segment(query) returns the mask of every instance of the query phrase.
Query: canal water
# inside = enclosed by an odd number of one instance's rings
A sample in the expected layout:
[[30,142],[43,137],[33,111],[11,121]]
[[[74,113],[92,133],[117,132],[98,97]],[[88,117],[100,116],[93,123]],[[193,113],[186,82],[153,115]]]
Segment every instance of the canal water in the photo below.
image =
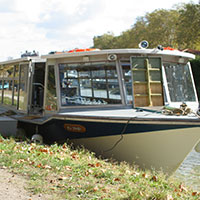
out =
[[197,153],[194,149],[188,156],[185,160],[177,170],[174,175],[177,178],[181,181],[182,181],[187,185],[191,187],[195,190],[200,192],[200,153]]

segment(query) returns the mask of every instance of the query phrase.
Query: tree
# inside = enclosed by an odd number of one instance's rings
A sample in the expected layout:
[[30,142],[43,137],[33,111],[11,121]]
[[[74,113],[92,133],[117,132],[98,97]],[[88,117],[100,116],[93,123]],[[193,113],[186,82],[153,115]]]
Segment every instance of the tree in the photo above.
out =
[[180,15],[179,15],[177,31],[177,40],[180,49],[188,48],[195,49],[200,49],[200,4],[194,4],[190,3],[188,4],[184,4],[184,5],[179,11]]
[[95,36],[93,39],[94,46],[93,46],[94,48],[107,49],[111,48],[113,45],[113,41],[115,37],[113,33],[107,33],[101,36]]
[[158,45],[167,46],[180,49],[189,48],[200,50],[200,4],[188,3],[190,4],[182,4],[178,5],[173,9],[168,10],[164,9],[155,10],[154,12],[148,13],[144,16],[136,18],[136,22],[130,30],[125,31],[119,36],[115,37],[114,34],[108,33],[101,36],[94,37],[94,47],[103,49],[120,48],[137,48],[139,43],[143,40],[147,40],[150,44],[150,48],[154,48],[158,46]]

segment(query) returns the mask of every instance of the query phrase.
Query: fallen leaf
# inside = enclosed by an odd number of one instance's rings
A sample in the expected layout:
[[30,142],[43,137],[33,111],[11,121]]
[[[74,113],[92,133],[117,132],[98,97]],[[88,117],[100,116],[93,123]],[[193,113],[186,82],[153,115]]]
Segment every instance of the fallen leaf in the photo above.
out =
[[71,171],[73,169],[69,166],[65,166],[64,168],[68,171]]
[[68,179],[68,177],[59,177],[58,180],[61,180],[59,181],[64,180]]
[[165,199],[166,200],[173,200],[175,198],[171,197],[173,196],[168,194]]
[[34,161],[30,161],[29,163],[30,165],[34,165],[36,163]]
[[40,152],[47,153],[49,152],[49,150],[45,148],[41,149],[39,149]]
[[51,180],[48,182],[53,183],[55,182],[55,180]]
[[125,193],[126,191],[123,189],[118,189],[119,192],[121,192]]
[[157,176],[153,176],[151,180],[157,182],[158,181],[158,177]]
[[142,196],[144,196],[144,194],[140,191],[139,190],[139,195]]
[[95,165],[90,163],[87,165],[90,167],[95,167]]
[[192,196],[195,196],[199,193],[196,192],[192,192]]
[[94,165],[97,167],[101,167],[102,165],[98,162]]
[[135,177],[140,175],[140,173],[136,172],[135,171],[132,175]]
[[109,192],[108,191],[108,189],[106,188],[102,188],[102,191],[105,193]]
[[51,169],[51,166],[47,165],[45,165],[41,168],[46,169]]
[[180,191],[180,192],[184,192],[183,191],[187,192],[189,190],[185,189],[187,188],[185,187],[181,184],[179,185]]
[[85,172],[85,176],[89,176],[90,173],[87,171]]
[[93,189],[94,192],[98,191],[99,189],[96,185]]
[[178,191],[177,196],[181,197],[181,195]]
[[40,168],[43,166],[40,164],[38,164],[37,167]]
[[144,174],[143,172],[142,177],[147,178],[148,178],[148,176],[145,172]]
[[76,152],[75,152],[71,154],[71,157],[74,159],[78,159],[78,156]]
[[26,161],[23,159],[19,159],[16,163],[21,164],[19,163],[24,163]]

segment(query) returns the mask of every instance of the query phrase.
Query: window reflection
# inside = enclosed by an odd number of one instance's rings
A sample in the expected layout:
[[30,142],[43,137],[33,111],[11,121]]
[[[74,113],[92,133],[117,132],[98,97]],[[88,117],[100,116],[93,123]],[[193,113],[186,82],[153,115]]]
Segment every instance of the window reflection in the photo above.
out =
[[177,102],[192,101],[196,101],[195,96],[192,80],[188,64],[187,65],[177,64],[171,64],[167,63],[169,64],[164,64],[165,72],[166,72],[168,91],[169,89],[170,98],[172,102]]
[[[27,75],[28,65],[21,65],[21,76],[19,75],[20,69],[19,64],[15,64],[17,65],[6,65],[2,67],[1,65],[0,70],[0,103],[4,103],[2,104],[13,106],[18,109],[18,108],[21,110],[26,110],[27,104],[27,90],[26,86],[27,82]],[[21,83],[19,82],[19,78],[21,79]],[[20,92],[19,90],[20,88]]]
[[119,86],[117,74],[116,69],[115,62],[98,62],[94,63],[72,64],[59,64],[60,76],[61,98],[61,103],[63,106],[72,105],[92,105],[117,104],[121,103],[121,98],[120,93],[115,94],[114,91],[117,90],[119,91]]
[[14,66],[13,65],[11,66],[5,66],[4,69],[4,78],[10,78],[14,77]]
[[4,104],[8,105],[12,105],[12,89],[13,87],[12,82],[14,81],[9,80],[5,80],[4,83],[4,100],[3,98]]
[[27,110],[27,82],[28,74],[27,76],[28,70],[28,66],[26,63],[25,65],[21,65],[20,68],[20,78],[19,93],[19,110]]
[[17,106],[18,96],[18,90],[19,84],[19,80],[15,80],[14,82],[14,86],[13,90],[14,88],[13,94],[14,96],[13,101],[13,105],[16,106]]
[[3,84],[3,80],[0,80],[0,103],[2,103],[2,98]]
[[[47,85],[46,100],[45,105],[45,109],[49,111],[53,111],[57,110],[57,98],[56,91],[55,74],[54,67],[53,65],[49,65],[48,68],[48,72]],[[64,82],[61,84],[65,84]]]
[[130,62],[126,62],[128,63],[122,63],[121,66],[122,64],[123,73],[125,84],[126,91],[127,101],[128,104],[132,104],[133,103],[132,100],[133,102],[132,89],[132,77],[131,77],[132,75],[130,66]]

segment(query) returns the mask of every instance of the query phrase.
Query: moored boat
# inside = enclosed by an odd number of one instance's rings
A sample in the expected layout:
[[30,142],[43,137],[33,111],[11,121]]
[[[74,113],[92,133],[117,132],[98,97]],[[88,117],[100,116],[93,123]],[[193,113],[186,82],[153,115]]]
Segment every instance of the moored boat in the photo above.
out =
[[[50,143],[56,141],[61,142],[69,140],[76,145],[82,145],[104,157],[112,157],[120,161],[124,160],[144,168],[153,168],[157,170],[161,169],[167,173],[174,172],[198,142],[200,138],[200,120],[196,113],[198,109],[198,102],[189,60],[194,58],[194,55],[176,50],[159,48],[151,49],[115,49],[111,50],[75,51],[51,54],[40,57],[30,57],[1,62],[0,77],[1,107],[12,109],[17,113],[11,117],[18,119],[18,127],[23,128],[30,137],[35,134],[40,134],[46,142]],[[8,88],[4,88],[4,84],[9,84]]]

